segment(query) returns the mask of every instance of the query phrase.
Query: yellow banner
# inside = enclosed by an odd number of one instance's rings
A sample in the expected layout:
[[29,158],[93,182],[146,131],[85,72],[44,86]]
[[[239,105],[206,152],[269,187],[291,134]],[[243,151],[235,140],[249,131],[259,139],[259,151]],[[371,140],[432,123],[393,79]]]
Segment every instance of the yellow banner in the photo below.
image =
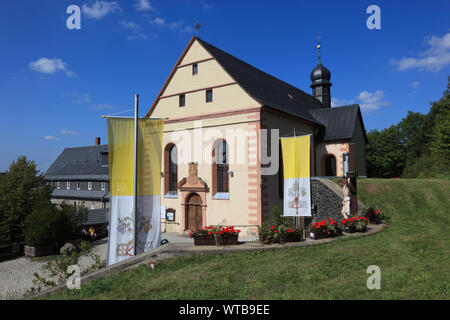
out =
[[[133,195],[134,191],[134,119],[124,118],[108,118],[107,122],[109,150],[109,166],[110,192],[111,196],[124,196]],[[164,121],[159,119],[139,119],[138,124],[138,170],[137,174],[138,178],[138,196],[145,195],[160,195],[160,178],[162,155],[162,145]]]
[[299,178],[310,178],[310,135],[305,135],[305,136],[286,138],[281,138],[282,155],[283,161],[283,165],[284,179]]

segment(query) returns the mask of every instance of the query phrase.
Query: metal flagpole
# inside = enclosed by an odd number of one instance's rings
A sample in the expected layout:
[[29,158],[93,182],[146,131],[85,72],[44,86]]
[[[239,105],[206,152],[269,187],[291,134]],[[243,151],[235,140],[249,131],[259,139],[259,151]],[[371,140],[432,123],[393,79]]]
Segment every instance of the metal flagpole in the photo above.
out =
[[134,180],[134,195],[133,199],[134,203],[134,257],[137,253],[137,221],[138,217],[137,206],[137,187],[138,183],[137,183],[138,149],[138,107],[139,95],[135,93],[135,103],[134,126]]

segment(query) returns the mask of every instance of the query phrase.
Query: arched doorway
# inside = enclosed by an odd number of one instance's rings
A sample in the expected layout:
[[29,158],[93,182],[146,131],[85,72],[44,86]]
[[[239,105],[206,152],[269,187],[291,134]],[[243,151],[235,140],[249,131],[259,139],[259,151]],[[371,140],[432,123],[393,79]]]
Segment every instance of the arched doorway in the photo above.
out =
[[191,230],[195,230],[202,227],[202,200],[200,196],[196,193],[192,193],[187,203],[186,204],[186,229]]

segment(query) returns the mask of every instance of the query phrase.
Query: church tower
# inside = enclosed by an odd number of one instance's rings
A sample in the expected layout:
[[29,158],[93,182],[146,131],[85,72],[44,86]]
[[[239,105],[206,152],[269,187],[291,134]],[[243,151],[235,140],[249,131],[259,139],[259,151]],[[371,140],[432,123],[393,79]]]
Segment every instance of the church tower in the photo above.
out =
[[313,70],[310,75],[311,80],[312,82],[311,86],[312,90],[312,95],[316,98],[322,103],[325,108],[331,108],[331,101],[330,88],[332,85],[330,81],[331,75],[330,71],[326,67],[321,64],[320,49],[320,41],[317,46],[318,51],[318,55],[319,61],[317,66]]

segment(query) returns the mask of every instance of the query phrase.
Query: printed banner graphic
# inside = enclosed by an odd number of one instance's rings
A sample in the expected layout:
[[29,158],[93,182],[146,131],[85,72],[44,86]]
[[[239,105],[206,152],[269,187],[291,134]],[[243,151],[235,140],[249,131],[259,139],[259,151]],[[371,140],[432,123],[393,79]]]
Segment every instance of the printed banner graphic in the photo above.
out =
[[111,265],[124,260],[134,255],[135,245],[137,254],[153,249],[159,246],[161,240],[160,219],[160,198],[162,143],[164,121],[157,119],[139,119],[137,140],[138,152],[137,179],[137,207],[136,222],[134,217],[134,118],[107,118],[109,153],[110,207],[110,217],[108,247],[107,264]]
[[310,135],[305,135],[305,136],[285,138],[281,138],[283,164],[284,182],[284,203],[283,210],[284,216],[311,216],[310,180]]

